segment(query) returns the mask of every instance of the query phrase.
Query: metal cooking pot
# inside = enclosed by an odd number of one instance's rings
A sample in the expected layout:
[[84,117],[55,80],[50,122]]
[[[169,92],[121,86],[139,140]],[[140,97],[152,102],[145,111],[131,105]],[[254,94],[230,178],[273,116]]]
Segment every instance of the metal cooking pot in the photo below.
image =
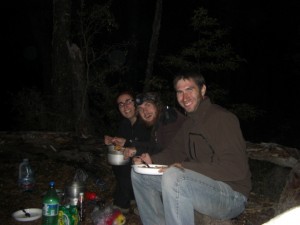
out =
[[80,182],[75,181],[65,187],[65,197],[68,202],[72,205],[76,205],[79,197],[79,193],[81,192],[85,192],[85,188],[84,184]]
[[120,151],[114,150],[114,145],[108,145],[108,163],[112,165],[124,165],[128,163],[129,162],[129,158],[125,160],[124,161],[124,156],[122,152]]
[[115,152],[115,148],[114,147],[116,146],[112,145],[107,145],[108,151],[111,152]]

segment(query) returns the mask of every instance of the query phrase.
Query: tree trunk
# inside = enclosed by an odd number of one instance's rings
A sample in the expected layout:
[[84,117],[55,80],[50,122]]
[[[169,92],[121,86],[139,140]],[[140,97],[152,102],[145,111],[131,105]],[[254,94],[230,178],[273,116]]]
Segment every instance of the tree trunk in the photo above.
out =
[[80,51],[79,47],[75,44],[70,45],[68,42],[68,48],[69,52],[72,78],[72,86],[73,106],[75,131],[78,136],[85,136],[92,131],[89,115],[88,99],[87,97],[88,79],[85,75],[85,71],[86,71],[82,56],[81,49]]
[[150,88],[150,82],[149,82],[153,74],[152,75],[153,72],[154,62],[157,50],[161,24],[162,10],[162,0],[157,0],[155,14],[153,24],[152,30],[153,28],[152,37],[150,43],[148,58],[147,63],[146,74],[145,78],[144,91],[148,91]]
[[53,70],[52,84],[53,92],[53,105],[55,113],[55,120],[54,129],[60,131],[73,130],[73,123],[74,117],[72,111],[72,79],[70,71],[69,60],[69,55],[67,45],[67,41],[69,40],[71,27],[71,0],[53,0],[53,44],[52,48],[53,52],[52,54]]

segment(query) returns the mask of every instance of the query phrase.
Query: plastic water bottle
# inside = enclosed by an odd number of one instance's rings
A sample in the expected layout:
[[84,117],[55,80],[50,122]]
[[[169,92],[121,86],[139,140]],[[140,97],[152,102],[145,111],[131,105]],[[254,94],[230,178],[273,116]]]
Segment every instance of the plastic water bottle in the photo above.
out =
[[43,202],[42,219],[42,225],[58,225],[58,220],[59,202],[59,198],[56,191],[55,186],[55,182],[53,181],[52,180],[49,184],[49,188],[46,194],[43,198]]
[[35,182],[34,173],[29,163],[29,160],[26,158],[20,163],[19,168],[19,178],[18,182],[20,187],[21,187],[23,191],[32,191],[35,185]]

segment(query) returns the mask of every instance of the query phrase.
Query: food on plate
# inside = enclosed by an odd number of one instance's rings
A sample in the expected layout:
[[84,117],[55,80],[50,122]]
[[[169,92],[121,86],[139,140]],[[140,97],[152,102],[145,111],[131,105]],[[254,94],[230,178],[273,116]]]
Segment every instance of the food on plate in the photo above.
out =
[[158,166],[152,166],[148,167],[145,165],[140,165],[137,167],[143,168],[156,169],[166,168],[168,166],[160,166],[162,165]]
[[153,175],[162,175],[163,173],[163,171],[161,169],[169,167],[167,165],[153,164],[149,164],[150,167],[148,167],[144,164],[135,164],[131,166],[133,167],[135,172],[142,174]]

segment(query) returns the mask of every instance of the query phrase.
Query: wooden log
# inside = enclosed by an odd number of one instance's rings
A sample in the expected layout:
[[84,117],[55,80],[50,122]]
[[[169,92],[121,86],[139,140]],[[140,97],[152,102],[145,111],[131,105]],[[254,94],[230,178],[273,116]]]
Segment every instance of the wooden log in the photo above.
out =
[[280,196],[276,211],[275,210],[275,215],[278,215],[296,206],[300,206],[300,163],[298,163],[291,171],[288,178],[286,182],[286,184]]
[[271,162],[280,166],[293,168],[299,161],[300,157],[300,153],[298,149],[284,146],[274,143],[255,143],[247,142],[247,150],[246,150],[249,157],[249,158],[259,160]]

